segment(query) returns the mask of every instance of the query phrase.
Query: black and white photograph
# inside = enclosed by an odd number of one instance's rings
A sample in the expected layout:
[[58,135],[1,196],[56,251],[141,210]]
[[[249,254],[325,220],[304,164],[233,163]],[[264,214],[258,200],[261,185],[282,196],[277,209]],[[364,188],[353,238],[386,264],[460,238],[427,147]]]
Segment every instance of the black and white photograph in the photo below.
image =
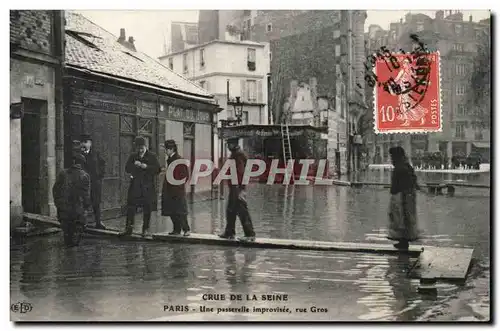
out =
[[[218,2],[197,7],[173,9],[10,9],[10,136],[3,139],[9,145],[10,215],[9,270],[10,322],[387,322],[464,322],[491,323],[493,319],[491,297],[493,147],[492,10],[483,9],[376,9],[331,9],[278,9],[218,9]],[[237,3],[234,7],[252,7],[250,3]],[[443,3],[443,7],[461,6]]]

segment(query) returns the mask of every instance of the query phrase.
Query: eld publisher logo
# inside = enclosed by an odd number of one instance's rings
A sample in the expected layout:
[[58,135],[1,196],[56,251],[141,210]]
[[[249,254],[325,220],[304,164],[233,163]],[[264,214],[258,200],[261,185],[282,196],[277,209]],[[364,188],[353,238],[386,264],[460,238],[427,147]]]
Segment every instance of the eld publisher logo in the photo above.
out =
[[11,311],[15,313],[19,313],[23,314],[28,313],[32,311],[33,307],[30,303],[23,302],[19,302],[11,305]]

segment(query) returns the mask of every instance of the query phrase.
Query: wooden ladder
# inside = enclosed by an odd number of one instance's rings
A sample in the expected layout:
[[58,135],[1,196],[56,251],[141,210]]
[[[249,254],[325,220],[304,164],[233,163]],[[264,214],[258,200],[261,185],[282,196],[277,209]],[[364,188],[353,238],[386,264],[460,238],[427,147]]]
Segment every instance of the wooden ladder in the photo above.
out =
[[287,125],[286,123],[281,125],[282,144],[283,152],[283,158],[285,166],[286,168],[288,160],[292,159],[292,153],[291,149],[290,136],[288,124]]

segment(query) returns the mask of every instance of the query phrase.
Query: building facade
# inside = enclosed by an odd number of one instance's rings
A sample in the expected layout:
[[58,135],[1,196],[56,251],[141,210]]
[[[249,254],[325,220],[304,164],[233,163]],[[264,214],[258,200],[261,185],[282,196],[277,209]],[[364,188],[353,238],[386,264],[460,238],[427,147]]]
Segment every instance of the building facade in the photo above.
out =
[[[234,100],[239,97],[243,108],[242,125],[253,124],[257,125],[269,123],[268,104],[268,94],[267,77],[269,70],[268,45],[247,41],[243,42],[235,40],[218,41],[214,40],[191,48],[187,50],[167,55],[160,58],[160,62],[175,72],[189,79],[214,96],[217,103],[222,109],[218,116],[220,128],[220,121],[235,117]],[[220,153],[220,143],[219,138],[215,136],[216,156]]]
[[352,141],[356,132],[358,120],[366,110],[364,91],[364,24],[366,17],[366,11],[312,11],[308,10],[280,11],[246,11],[238,26],[250,40],[262,42],[270,42],[271,76],[271,107],[273,116],[277,123],[310,124],[317,126],[328,126],[328,157],[332,173],[346,173],[354,169],[356,153]]
[[165,50],[167,54],[173,52],[178,52],[189,48],[195,46],[199,43],[199,32],[197,23],[189,22],[172,22],[170,28],[170,45],[169,49]]
[[[116,36],[97,26],[78,13],[66,12],[66,73],[64,78],[65,130],[65,150],[67,154],[71,153],[71,141],[79,138],[80,134],[87,133],[92,135],[95,148],[100,151],[106,163],[102,200],[103,218],[112,218],[122,215],[125,209],[129,178],[125,171],[125,164],[129,155],[134,151],[133,143],[135,136],[141,135],[145,137],[150,150],[158,155],[161,166],[165,166],[165,156],[163,144],[166,139],[174,139],[183,158],[190,160],[192,166],[197,158],[213,159],[212,137],[215,130],[215,114],[218,108],[210,94],[192,82],[176,74],[155,60],[138,51],[133,51],[128,47],[122,45]],[[205,177],[186,191],[194,201],[211,197],[212,189],[211,178]],[[164,172],[159,177],[158,188],[161,188]]]
[[[490,39],[490,19],[476,22],[471,15],[466,21],[460,11],[451,12],[437,11],[434,18],[421,14],[408,14],[397,23],[391,23],[388,32],[374,26],[367,36],[368,42],[367,48],[373,52],[383,45],[394,51],[401,49],[412,51],[413,43],[410,38],[411,33],[417,34],[430,50],[439,50],[441,58],[441,87],[443,132],[409,136],[395,135],[378,136],[371,139],[374,155],[380,155],[383,161],[388,162],[387,151],[390,145],[400,144],[404,145],[410,155],[419,152],[441,152],[449,157],[462,153],[467,155],[473,153],[480,153],[484,161],[489,161],[490,128],[485,126],[474,116],[476,110],[468,103],[467,96],[468,91],[475,88],[471,84],[470,80],[477,54],[478,44],[480,37],[486,34]],[[490,113],[491,109],[485,112]]]
[[51,192],[57,173],[63,166],[63,137],[60,133],[62,128],[63,111],[61,90],[62,84],[62,68],[64,61],[64,15],[62,11],[39,10],[10,10],[10,100],[11,108],[10,131],[10,198],[11,228],[21,225],[23,212],[53,216],[56,212]]

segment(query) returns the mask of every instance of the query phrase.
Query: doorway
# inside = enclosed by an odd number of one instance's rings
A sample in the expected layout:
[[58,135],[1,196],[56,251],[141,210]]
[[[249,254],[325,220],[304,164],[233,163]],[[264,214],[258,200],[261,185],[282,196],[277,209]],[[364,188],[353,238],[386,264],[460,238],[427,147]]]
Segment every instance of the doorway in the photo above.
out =
[[42,214],[41,187],[42,176],[41,165],[41,148],[44,144],[44,139],[41,139],[41,116],[46,106],[46,101],[40,100],[22,98],[24,110],[24,115],[21,121],[21,164],[22,192],[22,204],[24,212],[38,214]]

